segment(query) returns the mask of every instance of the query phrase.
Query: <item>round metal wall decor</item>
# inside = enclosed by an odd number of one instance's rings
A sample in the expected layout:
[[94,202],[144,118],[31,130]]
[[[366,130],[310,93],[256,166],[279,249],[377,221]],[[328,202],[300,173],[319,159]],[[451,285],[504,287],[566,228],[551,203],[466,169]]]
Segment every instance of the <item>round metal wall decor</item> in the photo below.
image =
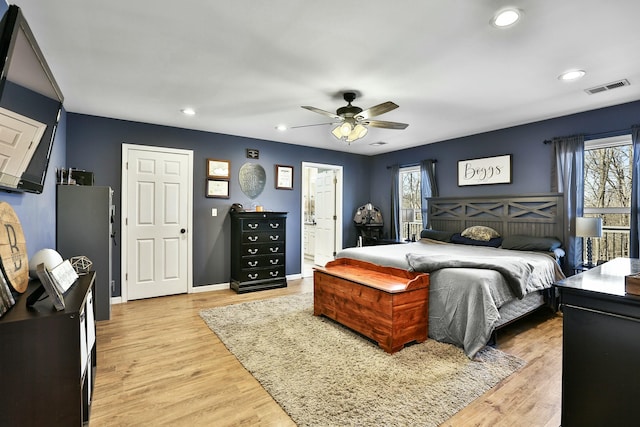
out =
[[246,163],[240,168],[239,175],[239,182],[242,192],[251,199],[254,199],[260,195],[265,188],[266,180],[266,174],[264,169],[261,165],[252,163]]

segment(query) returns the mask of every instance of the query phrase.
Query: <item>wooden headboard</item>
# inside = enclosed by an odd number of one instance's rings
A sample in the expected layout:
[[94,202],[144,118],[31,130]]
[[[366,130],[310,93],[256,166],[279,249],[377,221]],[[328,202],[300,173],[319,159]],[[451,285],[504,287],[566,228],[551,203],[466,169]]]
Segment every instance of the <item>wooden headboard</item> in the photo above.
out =
[[563,194],[556,193],[518,196],[447,197],[428,198],[428,218],[431,229],[454,232],[460,232],[468,227],[476,225],[488,226],[496,230],[504,237],[513,235],[550,236],[563,240],[564,224]]

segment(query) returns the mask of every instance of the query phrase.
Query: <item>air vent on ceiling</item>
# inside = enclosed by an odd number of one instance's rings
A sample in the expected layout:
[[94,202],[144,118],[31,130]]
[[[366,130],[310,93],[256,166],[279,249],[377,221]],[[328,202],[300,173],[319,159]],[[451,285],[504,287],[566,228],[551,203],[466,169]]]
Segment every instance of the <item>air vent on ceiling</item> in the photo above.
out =
[[627,79],[623,79],[621,80],[609,83],[599,86],[590,88],[585,90],[589,95],[594,94],[614,89],[624,86],[631,85]]

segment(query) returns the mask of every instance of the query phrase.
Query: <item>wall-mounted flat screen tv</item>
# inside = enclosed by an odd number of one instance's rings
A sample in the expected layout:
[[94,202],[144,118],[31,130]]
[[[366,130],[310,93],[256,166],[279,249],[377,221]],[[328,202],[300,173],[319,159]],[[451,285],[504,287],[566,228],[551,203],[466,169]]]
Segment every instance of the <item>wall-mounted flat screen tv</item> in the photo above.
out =
[[0,190],[41,193],[43,189],[52,146],[63,105],[63,96],[24,16],[20,8],[12,4],[8,9],[0,22]]

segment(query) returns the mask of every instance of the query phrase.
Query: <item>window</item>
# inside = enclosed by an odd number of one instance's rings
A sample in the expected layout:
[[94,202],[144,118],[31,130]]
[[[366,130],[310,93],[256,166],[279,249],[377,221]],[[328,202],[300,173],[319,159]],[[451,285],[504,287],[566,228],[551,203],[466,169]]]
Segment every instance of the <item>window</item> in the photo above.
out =
[[411,166],[409,167],[401,167],[399,170],[399,194],[400,204],[399,208],[400,218],[400,235],[402,239],[407,240],[418,239],[422,228],[421,195],[421,177],[420,166]]
[[603,233],[601,238],[593,239],[593,256],[594,260],[606,261],[617,257],[629,257],[629,242],[631,194],[632,162],[633,161],[631,135],[622,136],[585,141],[584,164],[584,217],[602,217]]

